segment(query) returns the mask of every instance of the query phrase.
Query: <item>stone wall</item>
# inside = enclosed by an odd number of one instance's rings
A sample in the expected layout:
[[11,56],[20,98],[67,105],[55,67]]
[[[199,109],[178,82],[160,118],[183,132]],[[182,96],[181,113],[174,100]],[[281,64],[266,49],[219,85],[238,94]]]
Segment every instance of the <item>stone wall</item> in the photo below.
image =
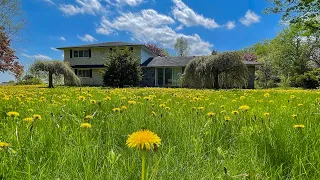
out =
[[155,68],[151,68],[143,67],[142,70],[143,74],[143,78],[141,83],[141,87],[142,86],[152,87],[155,86]]

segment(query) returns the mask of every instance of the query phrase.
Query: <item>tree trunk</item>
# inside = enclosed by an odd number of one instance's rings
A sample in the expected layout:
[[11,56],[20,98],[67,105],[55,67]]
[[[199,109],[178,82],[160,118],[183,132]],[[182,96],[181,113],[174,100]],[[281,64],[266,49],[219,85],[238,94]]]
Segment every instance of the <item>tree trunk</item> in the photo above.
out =
[[219,89],[219,74],[216,72],[214,75],[214,89]]
[[49,72],[49,88],[54,88],[53,83],[53,73],[51,72]]

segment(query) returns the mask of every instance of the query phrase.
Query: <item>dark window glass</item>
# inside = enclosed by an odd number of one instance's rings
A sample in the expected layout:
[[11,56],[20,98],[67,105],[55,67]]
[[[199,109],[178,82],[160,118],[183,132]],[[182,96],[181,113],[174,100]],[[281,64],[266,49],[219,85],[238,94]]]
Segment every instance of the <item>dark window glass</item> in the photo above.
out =
[[172,86],[172,68],[165,68],[165,85],[168,86]]
[[83,50],[79,50],[79,57],[84,57],[83,54],[84,56]]
[[89,57],[89,50],[84,50],[84,57]]
[[78,51],[74,51],[74,57],[78,57]]
[[163,68],[157,68],[157,85],[159,86],[163,86],[163,79],[164,75],[163,72]]

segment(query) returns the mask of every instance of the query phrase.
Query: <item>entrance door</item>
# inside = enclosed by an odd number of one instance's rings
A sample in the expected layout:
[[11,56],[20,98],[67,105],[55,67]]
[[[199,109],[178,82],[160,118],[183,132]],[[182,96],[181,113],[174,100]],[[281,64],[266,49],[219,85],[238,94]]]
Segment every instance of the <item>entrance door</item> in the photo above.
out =
[[173,79],[173,72],[172,68],[156,68],[156,86],[172,86],[173,81],[172,77]]

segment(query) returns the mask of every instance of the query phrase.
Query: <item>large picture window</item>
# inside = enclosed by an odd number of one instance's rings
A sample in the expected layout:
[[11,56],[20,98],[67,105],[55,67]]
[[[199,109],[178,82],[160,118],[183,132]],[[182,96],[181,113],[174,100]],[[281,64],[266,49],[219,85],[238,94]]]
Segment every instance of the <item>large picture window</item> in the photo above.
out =
[[90,55],[89,50],[75,50],[74,53],[74,57],[90,57]]
[[90,78],[90,70],[77,70],[77,73],[78,77]]

